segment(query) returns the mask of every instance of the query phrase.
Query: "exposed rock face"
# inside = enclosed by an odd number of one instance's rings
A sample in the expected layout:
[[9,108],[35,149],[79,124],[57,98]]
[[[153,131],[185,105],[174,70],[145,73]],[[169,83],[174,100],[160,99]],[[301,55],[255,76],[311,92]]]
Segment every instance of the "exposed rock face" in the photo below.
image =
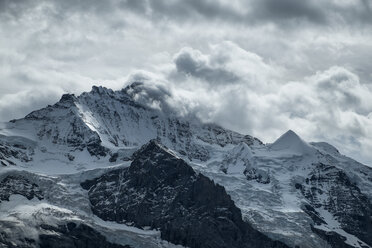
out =
[[182,160],[176,157],[155,142],[151,141],[134,154],[134,159],[130,167],[109,172],[98,178],[83,183],[82,187],[88,190],[93,212],[102,219],[121,223],[132,222],[139,227],[149,226],[160,229],[162,238],[176,244],[192,247],[212,247],[216,248],[223,247],[286,247],[284,244],[270,240],[269,238],[255,230],[247,223],[243,222],[240,210],[236,207],[224,188],[201,174],[196,174],[192,168]]
[[32,155],[34,155],[34,151],[33,146],[34,145],[25,143],[16,140],[14,141],[8,140],[6,136],[0,135],[0,165],[6,166],[11,165],[15,165],[17,161],[26,162],[32,161]]
[[[121,245],[112,243],[107,240],[107,238],[91,227],[85,224],[70,222],[56,226],[54,226],[43,224],[38,227],[39,233],[37,240],[33,239],[25,238],[21,240],[12,240],[4,233],[0,230],[0,247],[3,248],[64,248],[132,248],[128,245]],[[1,223],[2,228],[6,226],[6,223]]]
[[[66,145],[72,150],[78,150],[82,151],[85,147],[92,156],[105,156],[107,151],[101,144],[102,142],[98,134],[90,129],[76,114],[76,113],[72,111],[67,113],[63,120],[47,117],[51,119],[45,122],[45,119],[41,119],[41,123],[40,128],[37,135],[40,139],[46,139],[52,141],[53,144],[61,144]],[[65,123],[64,125],[61,125],[61,121]]]
[[[144,247],[155,248],[163,248],[164,246],[155,244],[159,239],[157,233],[155,237],[150,234],[143,238],[132,231],[126,231],[125,227],[122,229],[112,228],[93,221],[86,214],[89,210],[89,202],[85,193],[81,188],[79,183],[74,183],[75,179],[71,178],[67,179],[69,183],[61,181],[55,177],[50,177],[23,171],[18,171],[10,170],[8,172],[0,174],[0,248],[63,248],[99,248],[103,247],[112,248],[140,248]],[[65,187],[73,187],[78,189],[78,191],[68,192]],[[144,231],[140,234],[146,235]]]
[[2,200],[3,201],[9,201],[9,199],[10,195],[15,194],[23,195],[25,197],[30,200],[34,198],[35,197],[39,199],[40,200],[44,198],[42,193],[39,189],[37,184],[31,182],[27,179],[21,176],[11,175],[10,175],[6,177],[0,182],[0,204]]
[[131,248],[127,245],[124,246],[108,242],[106,238],[101,234],[89,226],[84,224],[77,224],[73,222],[70,222],[65,225],[61,225],[57,227],[50,226],[46,225],[40,226],[43,230],[48,232],[39,236],[39,247],[42,248],[101,248]]
[[259,183],[265,184],[269,184],[270,182],[270,176],[269,171],[265,171],[254,168],[249,168],[251,169],[246,169],[244,172],[245,177],[246,175],[247,180],[254,180]]
[[102,146],[102,142],[98,133],[90,128],[88,124],[83,120],[78,108],[79,104],[78,98],[71,94],[64,94],[59,102],[51,106],[38,110],[32,112],[22,119],[12,121],[15,127],[20,126],[24,129],[31,128],[30,132],[36,132],[35,135],[39,140],[46,141],[48,145],[63,145],[68,147],[71,152],[77,150],[81,151],[86,148],[92,156],[106,156],[108,150]]
[[[314,169],[310,174],[303,185],[297,185],[297,187],[310,203],[311,207],[307,206],[304,210],[311,216],[315,223],[314,231],[323,236],[331,243],[333,247],[353,247],[344,243],[345,239],[337,233],[337,229],[342,229],[348,233],[354,235],[367,244],[372,246],[372,205],[366,196],[362,194],[359,188],[348,177],[343,171],[331,165],[319,163],[315,165]],[[330,229],[330,231],[325,231],[320,227],[324,226],[328,227],[324,219],[327,219],[327,213],[330,213],[332,217],[328,216],[328,219],[333,218],[334,225]]]

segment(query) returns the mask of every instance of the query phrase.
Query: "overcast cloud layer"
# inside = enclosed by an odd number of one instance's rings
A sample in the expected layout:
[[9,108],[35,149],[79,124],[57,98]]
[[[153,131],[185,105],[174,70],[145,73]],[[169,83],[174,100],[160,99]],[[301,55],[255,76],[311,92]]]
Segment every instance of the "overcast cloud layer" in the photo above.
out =
[[132,80],[141,79],[160,86],[162,90],[167,92],[167,101],[174,105],[182,114],[194,113],[207,121],[214,121],[228,128],[255,136],[266,142],[271,142],[288,129],[292,129],[307,141],[326,141],[336,146],[342,152],[372,166],[372,1],[368,0],[310,0],[306,1],[290,0],[136,0],[116,1],[80,0],[48,1],[0,0],[0,122],[22,117],[33,110],[55,102],[66,92],[78,94],[84,91],[89,91],[92,85],[101,85],[118,90]]

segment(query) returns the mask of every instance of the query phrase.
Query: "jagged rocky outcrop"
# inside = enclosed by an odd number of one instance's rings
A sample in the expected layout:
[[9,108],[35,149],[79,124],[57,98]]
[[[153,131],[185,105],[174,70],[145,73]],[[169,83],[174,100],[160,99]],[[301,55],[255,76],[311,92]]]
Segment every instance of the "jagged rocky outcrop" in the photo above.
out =
[[[355,236],[372,247],[372,205],[367,196],[362,193],[355,183],[350,180],[346,173],[334,166],[320,163],[314,165],[314,169],[305,180],[305,183],[296,185],[296,186],[310,203],[303,208],[311,217],[314,221],[314,231],[325,238],[334,247],[353,247],[350,242],[346,242],[345,235],[339,235],[340,229]],[[361,242],[355,242],[363,247],[368,247]]]
[[26,178],[20,175],[9,175],[0,181],[0,204],[1,202],[2,201],[9,201],[9,197],[14,194],[16,194],[21,195],[25,197],[29,200],[36,198],[40,200],[44,198],[43,193],[39,188],[37,184],[31,182]]
[[242,220],[241,213],[223,187],[215,183],[201,174],[197,174],[189,165],[169,152],[155,141],[151,141],[134,154],[134,159],[130,167],[115,170],[107,173],[98,178],[81,183],[83,188],[89,190],[89,197],[93,212],[102,219],[124,223],[132,222],[135,226],[142,227],[148,226],[160,229],[162,238],[171,242],[193,248],[206,247],[220,248],[225,247],[287,247],[283,244],[272,240],[255,230],[247,223]]
[[26,162],[32,161],[32,157],[34,153],[35,142],[19,137],[9,138],[6,136],[0,134],[0,165],[7,166],[12,165],[16,165],[17,161]]
[[30,157],[27,151],[27,148],[19,147],[15,147],[11,145],[4,144],[0,144],[0,164],[4,166],[15,165],[17,160],[24,162],[28,162],[32,160],[32,157]]
[[78,108],[79,104],[78,98],[71,94],[64,94],[59,102],[42,109],[34,111],[27,115],[25,118],[17,120],[12,120],[9,128],[16,128],[29,129],[30,134],[34,135],[35,139],[39,140],[45,143],[46,147],[62,145],[67,147],[69,151],[81,151],[85,149],[93,156],[107,156],[108,149],[102,146],[102,141],[99,135],[96,131],[92,130],[90,126],[83,120]]

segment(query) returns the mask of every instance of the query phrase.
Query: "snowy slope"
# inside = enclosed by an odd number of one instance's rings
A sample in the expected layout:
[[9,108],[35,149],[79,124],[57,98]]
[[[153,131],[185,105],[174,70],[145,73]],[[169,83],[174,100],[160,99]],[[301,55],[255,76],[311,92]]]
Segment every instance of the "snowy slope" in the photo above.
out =
[[[51,215],[40,210],[40,204],[47,204],[55,213],[70,211],[66,218],[86,221],[110,240],[117,240],[119,231],[107,235],[106,230],[127,228],[126,225],[105,222],[92,215],[86,193],[80,187],[81,181],[97,177],[110,170],[129,166],[134,152],[153,138],[170,149],[174,155],[185,160],[196,171],[210,178],[224,187],[242,213],[243,218],[258,230],[274,239],[278,239],[293,247],[367,247],[372,246],[371,231],[372,169],[340,154],[335,147],[323,142],[308,143],[292,131],[288,131],[271,144],[265,145],[256,138],[231,131],[214,124],[206,124],[191,116],[179,116],[175,110],[159,94],[155,100],[150,97],[153,89],[148,85],[136,82],[119,91],[115,91],[101,87],[93,87],[91,91],[77,96],[66,94],[55,104],[31,113],[24,118],[0,124],[0,174],[15,173],[30,178],[41,187],[45,184],[44,192],[50,191],[50,198],[27,200],[11,196],[10,201],[0,202],[0,208],[5,209],[10,204],[14,205],[14,212],[5,212],[0,222],[18,214],[24,206],[30,206],[41,221],[47,220],[42,215]],[[154,231],[150,231],[150,242],[160,242],[159,235],[151,236]],[[136,234],[128,234],[128,239],[142,239]],[[118,242],[123,245],[128,243]]]

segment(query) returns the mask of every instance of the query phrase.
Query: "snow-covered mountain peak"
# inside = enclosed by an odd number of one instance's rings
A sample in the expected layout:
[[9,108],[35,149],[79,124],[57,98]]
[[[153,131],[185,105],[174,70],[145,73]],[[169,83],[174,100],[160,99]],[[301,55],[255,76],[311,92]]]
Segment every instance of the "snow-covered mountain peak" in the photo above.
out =
[[281,151],[292,154],[300,155],[309,154],[313,154],[316,150],[310,145],[298,136],[294,131],[290,130],[288,130],[288,131],[279,137],[275,142],[271,144],[269,148],[274,151]]
[[[137,166],[131,166],[131,175],[141,174],[145,165],[150,175],[154,171],[168,177],[176,167],[173,165],[183,160],[199,174],[207,176],[226,188],[232,199],[241,210],[244,219],[272,238],[281,240],[292,246],[313,248],[324,247],[367,247],[357,243],[362,241],[372,245],[372,239],[369,235],[372,231],[372,226],[366,228],[368,217],[372,215],[372,206],[369,202],[372,198],[372,169],[342,155],[331,145],[323,142],[307,143],[294,132],[290,130],[277,139],[273,144],[265,145],[256,138],[229,130],[212,123],[204,123],[194,116],[177,114],[177,110],[169,104],[172,94],[166,87],[153,83],[135,82],[120,90],[116,91],[103,87],[93,86],[91,91],[80,95],[66,94],[55,104],[33,112],[24,118],[0,125],[0,164],[4,171],[20,169],[43,174],[56,180],[65,180],[65,174],[71,174],[74,181],[64,184],[79,188],[80,170],[91,178],[98,176],[105,171],[115,171],[122,168],[126,171],[129,164],[137,160]],[[113,210],[111,204],[105,204],[99,207],[99,211]],[[115,187],[119,189],[127,187],[125,183],[120,179]],[[141,198],[147,196],[136,189],[132,193]],[[157,193],[161,199],[162,193],[170,188],[166,185]],[[10,192],[7,188],[10,179],[4,182],[3,192]],[[146,174],[138,183],[150,182]],[[345,242],[350,245],[354,239],[357,244],[350,246],[343,246]],[[41,180],[39,175],[33,174],[31,178],[38,178],[36,183]],[[182,180],[180,173],[171,174]],[[16,188],[18,181],[11,178]],[[71,194],[75,194],[77,189],[71,189]],[[104,200],[106,195],[96,195]],[[89,208],[89,204],[84,204],[83,209]],[[156,180],[165,178],[155,175]],[[61,189],[56,189],[59,193],[52,195],[60,195]],[[24,185],[28,185],[27,181],[21,181]],[[134,205],[134,210],[138,210],[138,205]],[[49,191],[45,186],[44,193]],[[0,187],[2,177],[0,172]]]
[[301,139],[293,130],[289,130],[287,131],[278,138],[274,143],[278,142],[279,140],[283,141],[286,140],[284,141],[289,141],[300,140]]

